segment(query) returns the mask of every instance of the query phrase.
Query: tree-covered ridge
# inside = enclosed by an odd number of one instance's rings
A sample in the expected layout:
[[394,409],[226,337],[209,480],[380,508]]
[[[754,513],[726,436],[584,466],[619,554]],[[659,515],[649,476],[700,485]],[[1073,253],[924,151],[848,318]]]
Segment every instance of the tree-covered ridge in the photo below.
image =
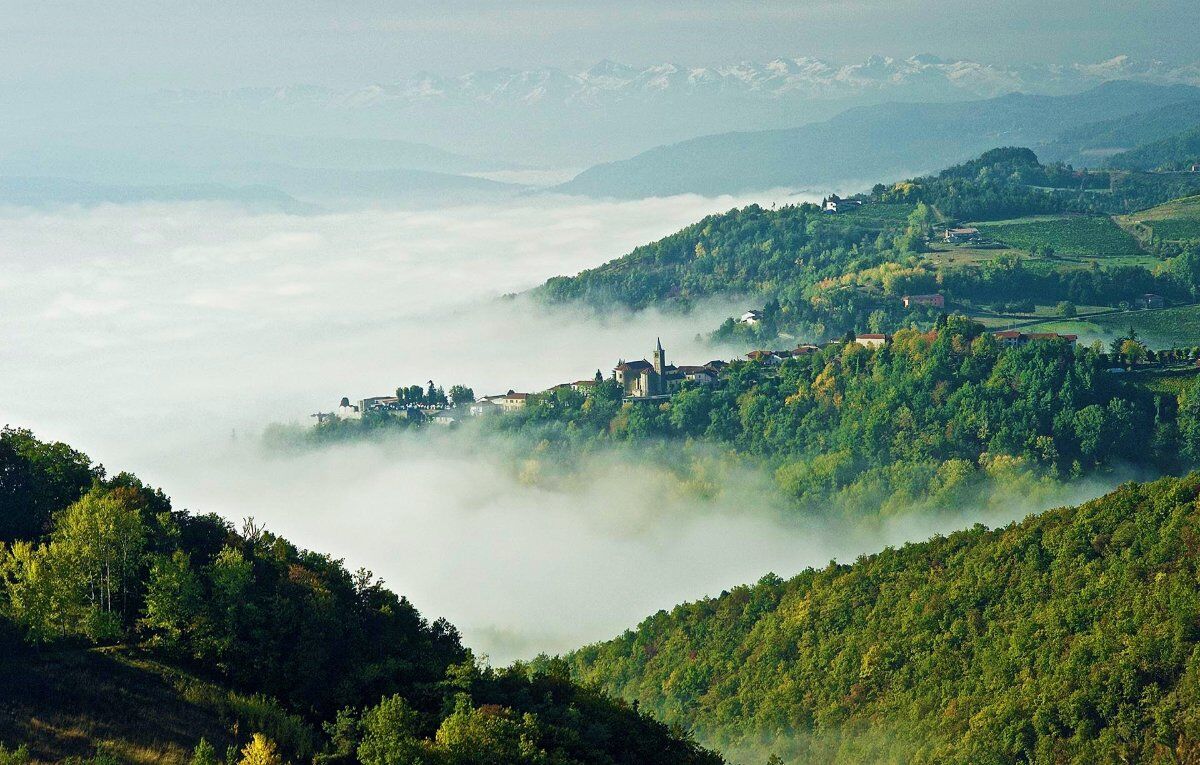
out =
[[994,531],[973,529],[803,573],[785,582],[772,575],[714,598],[660,612],[614,640],[584,648],[567,657],[576,677],[639,703],[665,720],[695,726],[704,740],[724,747],[782,755],[782,762],[909,763],[1098,762],[1186,763],[1200,758],[1200,593],[1200,475],[1129,485],[1080,507],[1058,509]]
[[[534,673],[519,665],[502,671],[479,666],[447,621],[426,621],[408,600],[395,594],[367,571],[348,572],[339,560],[300,549],[248,519],[239,531],[217,516],[174,510],[168,498],[125,472],[111,477],[83,454],[64,445],[42,442],[27,431],[5,428],[0,437],[0,662],[20,662],[29,651],[66,650],[91,645],[136,645],[157,658],[210,677],[243,694],[261,694],[261,705],[295,716],[261,746],[281,746],[287,756],[330,762],[457,764],[503,762],[555,765],[661,762],[718,764],[721,760],[658,723],[598,693],[572,684],[562,669]],[[0,699],[17,692],[19,688],[2,688]],[[312,734],[324,726],[325,739]]]
[[1145,144],[1113,156],[1105,163],[1110,167],[1120,169],[1150,171],[1181,171],[1190,172],[1193,166],[1200,163],[1200,125],[1195,125],[1190,128],[1165,138]]
[[857,198],[863,206],[829,215],[811,203],[770,210],[752,206],[709,217],[659,241],[638,248],[626,256],[572,277],[553,277],[536,292],[543,300],[645,308],[652,305],[686,307],[703,298],[742,296],[778,307],[773,320],[751,331],[731,323],[720,331],[721,338],[748,333],[763,338],[779,330],[816,340],[849,331],[887,331],[914,324],[927,327],[932,317],[923,307],[904,308],[902,296],[939,291],[950,300],[980,305],[1011,300],[1016,295],[1048,305],[1064,301],[1116,306],[1150,290],[1180,300],[1191,299],[1200,284],[1193,250],[1182,246],[1147,246],[1142,261],[1092,259],[1087,267],[1053,257],[1056,249],[1088,251],[1087,242],[1048,241],[1034,244],[1026,253],[1042,256],[1036,268],[1023,266],[1022,249],[998,247],[994,256],[930,257],[928,251],[943,227],[958,222],[995,220],[1042,215],[1108,215],[1138,210],[1200,190],[1200,174],[1164,174],[1077,170],[1062,164],[1043,165],[1029,148],[1000,148],[938,174],[876,187]]
[[[1116,465],[1139,465],[1163,472],[1200,464],[1200,398],[1193,387],[1179,395],[1151,392],[1109,372],[1114,356],[1060,340],[1039,340],[1008,348],[979,324],[954,316],[933,331],[899,330],[890,344],[874,350],[855,343],[835,343],[821,350],[794,356],[776,366],[750,361],[732,363],[713,386],[691,385],[665,400],[622,402],[618,386],[608,380],[589,395],[563,389],[533,396],[523,412],[498,420],[497,427],[529,433],[549,444],[659,439],[716,443],[771,470],[780,488],[809,511],[840,509],[864,516],[932,507],[952,509],[994,489],[1075,478]],[[1124,351],[1145,353],[1133,340]]]
[[707,217],[659,241],[636,248],[630,254],[574,277],[552,277],[540,290],[540,295],[554,302],[579,301],[595,304],[615,302],[640,309],[666,301],[686,303],[721,293],[765,294],[798,287],[842,274],[849,268],[866,268],[883,262],[875,240],[886,223],[875,218],[849,222],[824,219],[815,205],[805,204],[770,210],[754,205]]

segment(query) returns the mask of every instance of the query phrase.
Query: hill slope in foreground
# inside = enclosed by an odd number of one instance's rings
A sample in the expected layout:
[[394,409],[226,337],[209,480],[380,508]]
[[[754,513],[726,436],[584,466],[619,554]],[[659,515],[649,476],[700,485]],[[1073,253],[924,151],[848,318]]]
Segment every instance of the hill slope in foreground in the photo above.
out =
[[1199,762],[1200,753],[1200,516],[1200,475],[1126,486],[1076,508],[1060,508],[995,531],[976,528],[801,574],[787,582],[771,576],[713,598],[658,613],[615,640],[581,649],[568,658],[576,678],[632,700],[666,720],[694,726],[701,739],[746,762],[761,762],[772,752],[789,762],[999,763],[1004,762]]
[[198,739],[204,738],[220,751],[240,743],[235,732],[263,731],[293,751],[312,752],[318,741],[314,729],[267,699],[234,693],[151,659],[124,651],[71,651],[13,652],[0,659],[0,742],[21,743],[35,761],[56,762],[72,757],[86,759],[99,750],[122,762],[188,763]]

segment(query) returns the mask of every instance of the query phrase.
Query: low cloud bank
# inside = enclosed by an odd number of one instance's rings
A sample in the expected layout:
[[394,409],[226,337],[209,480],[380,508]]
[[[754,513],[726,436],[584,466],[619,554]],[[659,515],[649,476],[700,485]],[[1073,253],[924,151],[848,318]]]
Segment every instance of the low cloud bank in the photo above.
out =
[[[415,211],[377,210],[316,216],[253,215],[210,204],[110,207],[56,212],[0,211],[0,422],[31,427],[42,437],[66,440],[114,469],[128,469],[169,491],[178,506],[239,520],[252,515],[299,544],[374,570],[431,616],[445,615],[463,628],[470,643],[500,662],[608,637],[650,613],[775,571],[779,575],[967,524],[981,513],[865,528],[797,519],[766,475],[729,463],[703,489],[687,485],[661,464],[617,452],[591,455],[554,480],[530,479],[519,444],[458,434],[422,435],[274,457],[261,453],[258,435],[269,422],[308,423],[308,413],[330,409],[341,396],[384,395],[403,383],[465,383],[481,393],[539,389],[609,371],[617,358],[640,358],[660,335],[673,363],[699,363],[719,354],[694,339],[744,304],[711,304],[687,316],[644,313],[603,317],[500,297],[536,285],[549,276],[597,265],[709,214],[751,201],[689,197],[606,203],[541,196],[497,206]],[[994,523],[1036,509],[1015,504],[985,515]]]

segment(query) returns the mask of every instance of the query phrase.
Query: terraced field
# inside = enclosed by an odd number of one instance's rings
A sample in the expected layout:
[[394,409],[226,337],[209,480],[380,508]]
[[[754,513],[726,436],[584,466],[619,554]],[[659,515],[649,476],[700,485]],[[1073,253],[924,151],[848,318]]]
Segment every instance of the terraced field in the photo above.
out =
[[1028,251],[1036,247],[1051,246],[1059,259],[1083,262],[1094,260],[1102,260],[1110,264],[1115,262],[1152,266],[1157,260],[1140,248],[1136,239],[1110,218],[1105,216],[1043,216],[1002,221],[971,224],[984,236],[1013,248]]
[[1136,236],[1143,238],[1153,237],[1161,240],[1178,241],[1193,239],[1200,239],[1200,196],[1193,196],[1171,201],[1147,210],[1119,217],[1116,221]]
[[[1055,332],[1079,335],[1081,342],[1088,343],[1097,340],[1107,341],[1119,336],[1125,336],[1131,328],[1153,348],[1190,347],[1200,346],[1200,304],[1155,310],[1115,312],[1094,316],[1085,316],[1075,319],[1049,319],[1043,322],[1021,326],[1022,330],[1028,332]],[[1012,322],[1006,324],[993,320],[985,323],[993,327],[1011,326]]]

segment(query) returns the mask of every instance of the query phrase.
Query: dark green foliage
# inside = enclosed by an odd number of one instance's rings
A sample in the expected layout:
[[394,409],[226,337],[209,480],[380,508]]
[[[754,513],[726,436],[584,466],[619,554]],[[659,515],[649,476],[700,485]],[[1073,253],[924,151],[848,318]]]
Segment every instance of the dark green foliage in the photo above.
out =
[[720,596],[660,612],[614,641],[587,647],[568,657],[574,676],[643,705],[666,721],[695,726],[705,741],[742,750],[784,752],[788,762],[998,763],[1003,762],[1193,762],[1200,754],[1200,598],[1196,586],[1200,572],[1200,474],[1143,485],[1127,484],[1109,495],[1076,508],[1061,508],[999,530],[973,529],[861,558],[856,563],[806,571],[786,582],[772,576]]
[[[477,668],[452,625],[441,619],[428,623],[406,599],[395,595],[364,569],[351,574],[337,559],[298,548],[248,519],[239,531],[221,518],[172,510],[166,496],[125,473],[110,479],[84,455],[57,444],[44,444],[25,431],[5,431],[20,445],[10,463],[27,469],[19,486],[51,487],[40,492],[15,493],[14,518],[49,513],[53,521],[45,542],[41,531],[0,549],[0,669],[21,673],[45,644],[64,650],[83,643],[138,643],[157,657],[234,687],[236,694],[184,676],[177,680],[174,695],[187,703],[239,721],[291,753],[307,757],[318,747],[311,732],[322,720],[330,741],[318,759],[327,763],[353,761],[365,731],[391,742],[404,741],[439,765],[494,762],[546,765],[639,765],[646,762],[717,765],[722,761],[677,733],[600,694],[574,686],[565,676],[530,675],[522,668],[501,672]],[[214,747],[197,745],[194,760],[214,762]],[[391,712],[356,713],[391,698]],[[80,479],[63,490],[57,480],[65,474]],[[160,724],[158,709],[137,710]],[[85,474],[90,488],[75,497]]]
[[38,441],[28,430],[5,427],[0,433],[0,543],[16,539],[37,537],[47,531],[52,513],[79,499],[96,480],[103,477],[104,472],[101,466],[93,466],[86,456],[62,443]]
[[813,205],[786,206],[772,211],[755,205],[708,217],[660,241],[637,248],[627,256],[571,278],[555,277],[542,286],[540,294],[553,302],[582,301],[598,305],[615,301],[638,309],[671,301],[685,304],[710,295],[734,291],[757,294],[811,284],[824,277],[842,274],[848,266],[863,268],[882,262],[874,242],[881,228],[895,223],[864,217],[834,221]]

